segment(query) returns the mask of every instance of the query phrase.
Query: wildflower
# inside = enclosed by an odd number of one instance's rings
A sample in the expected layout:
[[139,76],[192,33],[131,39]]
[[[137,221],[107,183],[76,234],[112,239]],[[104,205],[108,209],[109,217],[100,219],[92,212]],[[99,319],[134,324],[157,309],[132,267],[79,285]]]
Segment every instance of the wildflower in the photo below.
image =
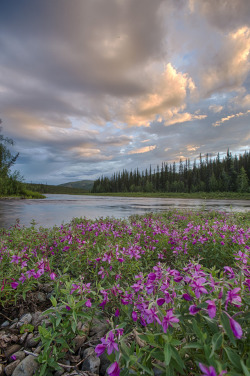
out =
[[[216,371],[213,366],[209,366],[209,367],[206,366],[201,363],[199,363],[199,366],[200,368],[203,373],[201,376],[217,376],[216,372]],[[227,371],[223,370],[218,376],[222,376],[222,375],[227,373]]]
[[16,289],[18,287],[19,283],[17,282],[12,282],[11,285],[12,289]]
[[97,355],[98,356],[102,355],[105,351],[106,349],[106,345],[102,344],[98,344],[95,348],[95,352]]
[[209,316],[211,319],[215,317],[216,313],[216,306],[215,302],[211,300],[207,300],[206,303],[208,303],[208,307],[207,308]]
[[200,307],[199,309],[196,305],[192,305],[189,307],[189,311],[191,315],[195,315],[197,313],[202,309]]
[[158,298],[156,302],[158,306],[160,306],[164,304],[165,303],[165,299],[163,298],[159,298],[159,300]]
[[225,309],[227,310],[228,303],[235,304],[233,305],[239,306],[238,303],[241,303],[241,298],[238,294],[238,292],[242,289],[240,288],[234,288],[233,290],[229,290],[227,294],[227,296],[225,304]]
[[184,293],[182,296],[182,298],[186,300],[186,301],[190,301],[194,299],[187,293]]
[[114,362],[114,364],[113,362],[107,370],[108,375],[113,376],[119,376],[120,374],[120,370],[119,366],[117,362]]
[[15,357],[17,356],[13,354],[12,356],[11,354],[11,359],[15,361],[17,358]]
[[179,320],[176,316],[173,315],[173,309],[169,309],[167,312],[166,316],[163,318],[162,325],[164,333],[166,333],[167,330],[169,326],[172,326],[172,323],[176,323],[180,321]]
[[85,304],[86,307],[90,308],[92,305],[91,301],[92,300],[88,299]]
[[55,281],[56,275],[53,271],[50,275],[50,277],[53,281],[54,279]]
[[246,279],[244,283],[243,284],[247,286],[249,290],[250,293],[250,279]]
[[203,285],[206,281],[206,279],[202,277],[195,280],[191,283],[192,288],[195,293],[196,297],[199,298],[202,293],[206,293],[207,295],[208,291],[203,287]]
[[136,312],[134,310],[131,315],[133,320],[133,321],[137,321],[138,317]]
[[67,305],[66,306],[65,308],[69,311],[71,310],[71,307]]
[[240,339],[242,336],[242,329],[239,323],[230,317],[229,320],[230,322],[230,326],[234,335],[237,339]]
[[106,340],[107,352],[109,356],[113,351],[119,351],[118,345],[114,340],[114,334],[111,330],[108,334],[108,336]]

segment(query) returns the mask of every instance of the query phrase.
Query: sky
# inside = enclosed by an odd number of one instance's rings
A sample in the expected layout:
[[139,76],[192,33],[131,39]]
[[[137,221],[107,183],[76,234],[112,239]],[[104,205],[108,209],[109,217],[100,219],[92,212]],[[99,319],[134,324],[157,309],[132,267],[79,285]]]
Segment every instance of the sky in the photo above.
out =
[[250,0],[0,0],[0,116],[2,120],[3,134],[15,140],[15,150],[21,153],[15,165],[27,182],[57,184],[85,179],[95,179],[102,175],[107,176],[122,170],[147,169],[151,163],[152,169],[164,162],[171,163],[188,158],[192,161],[200,155],[209,154],[212,158],[219,152],[223,156],[229,148],[233,155],[250,150]]

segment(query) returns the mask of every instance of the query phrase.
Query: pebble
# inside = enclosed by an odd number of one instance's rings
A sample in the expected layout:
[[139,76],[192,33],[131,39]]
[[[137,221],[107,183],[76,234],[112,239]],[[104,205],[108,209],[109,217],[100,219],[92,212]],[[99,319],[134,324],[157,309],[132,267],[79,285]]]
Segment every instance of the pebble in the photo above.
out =
[[82,364],[81,370],[84,371],[86,371],[94,373],[99,374],[100,362],[100,358],[96,356],[94,348],[90,347],[83,352],[83,357],[86,358],[84,362]]
[[9,364],[5,367],[4,371],[7,376],[11,376],[13,373],[13,372],[17,366],[20,362],[20,360],[18,359],[13,362]]
[[13,373],[12,376],[33,376],[36,370],[38,369],[39,365],[37,362],[35,357],[31,355],[29,355],[25,358],[18,364]]
[[7,320],[5,321],[1,324],[1,328],[8,327],[10,324],[11,323]]
[[13,354],[21,349],[21,345],[17,344],[14,344],[12,345],[5,350],[5,354],[6,358],[10,357]]
[[28,335],[28,332],[26,332],[22,334],[19,340],[19,343],[22,344],[24,343]]
[[0,364],[0,376],[4,376],[4,365],[2,364]]
[[18,322],[16,327],[19,328],[20,328],[24,325],[30,324],[32,320],[32,316],[31,313],[27,313],[23,315]]

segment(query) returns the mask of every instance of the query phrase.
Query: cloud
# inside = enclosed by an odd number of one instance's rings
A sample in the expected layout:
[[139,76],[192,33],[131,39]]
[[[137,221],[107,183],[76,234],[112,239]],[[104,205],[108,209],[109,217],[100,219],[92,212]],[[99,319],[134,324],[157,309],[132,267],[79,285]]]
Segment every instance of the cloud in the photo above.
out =
[[146,153],[155,149],[156,147],[156,145],[153,145],[149,146],[145,146],[145,147],[130,151],[130,152],[127,153],[129,154],[137,154]]
[[214,127],[220,126],[221,124],[234,118],[242,117],[243,116],[247,116],[250,112],[250,110],[246,111],[245,113],[241,112],[240,112],[236,114],[229,115],[226,117],[222,118],[214,123],[213,124]]
[[189,7],[192,12],[200,12],[208,21],[211,25],[216,27],[221,30],[229,30],[234,29],[242,25],[249,25],[250,23],[249,19],[250,9],[250,4],[248,0],[193,0],[189,0]]
[[209,64],[205,64],[206,69],[201,72],[201,88],[205,95],[209,96],[213,93],[218,92],[235,90],[241,87],[250,69],[249,55],[250,49],[250,28],[244,26],[233,32],[229,33],[223,41],[223,45],[218,46],[217,50],[212,53],[210,58]]
[[223,106],[221,105],[214,105],[216,104],[209,106],[209,110],[215,113],[218,113],[222,111],[223,110]]

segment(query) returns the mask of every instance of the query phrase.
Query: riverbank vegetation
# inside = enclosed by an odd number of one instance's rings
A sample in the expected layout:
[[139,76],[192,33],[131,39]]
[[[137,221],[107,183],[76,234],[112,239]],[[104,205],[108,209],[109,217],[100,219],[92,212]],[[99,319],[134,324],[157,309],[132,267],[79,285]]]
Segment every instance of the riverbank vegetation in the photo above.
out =
[[195,160],[192,166],[188,158],[184,162],[180,160],[178,170],[175,162],[172,164],[162,163],[161,169],[158,165],[157,169],[152,171],[151,166],[144,171],[140,172],[138,168],[133,171],[124,170],[114,174],[111,178],[105,177],[101,177],[95,181],[92,190],[93,193],[138,192],[144,192],[148,193],[155,192],[175,193],[218,192],[227,192],[250,193],[250,188],[249,184],[250,178],[250,153],[246,152],[243,154],[232,156],[228,149],[226,157],[221,159],[219,153],[215,159],[209,158],[208,153],[205,158],[200,155],[199,162]]
[[[99,342],[95,343],[86,335],[81,346],[85,349],[90,346],[95,347],[95,356],[109,359],[108,375],[114,376],[134,374],[161,375],[228,375],[232,376],[249,375],[250,367],[249,353],[250,349],[249,329],[250,279],[249,267],[250,233],[250,213],[230,214],[216,212],[174,211],[158,215],[133,216],[128,220],[120,221],[108,218],[92,221],[85,219],[75,219],[69,224],[51,228],[21,227],[17,225],[8,230],[0,229],[0,283],[1,289],[0,310],[6,318],[12,314],[17,315],[17,307],[32,307],[32,292],[41,291],[43,286],[51,286],[50,301],[51,308],[44,313],[46,321],[38,327],[37,341],[42,347],[40,354],[36,356],[40,366],[39,375],[53,375],[66,361],[77,371],[81,362],[81,348],[76,350],[74,338],[83,338],[80,322],[91,325],[98,317],[107,320],[108,328]],[[35,329],[29,324],[18,329],[31,332]]]
[[[20,175],[17,171],[12,172],[11,168],[15,163],[20,153],[12,154],[9,148],[14,145],[14,141],[11,139],[1,134],[2,130],[0,126],[0,198],[12,197],[29,198],[45,198],[42,194],[36,192],[32,192],[32,191],[26,188],[22,181],[22,177]],[[0,122],[1,125],[1,119]]]

